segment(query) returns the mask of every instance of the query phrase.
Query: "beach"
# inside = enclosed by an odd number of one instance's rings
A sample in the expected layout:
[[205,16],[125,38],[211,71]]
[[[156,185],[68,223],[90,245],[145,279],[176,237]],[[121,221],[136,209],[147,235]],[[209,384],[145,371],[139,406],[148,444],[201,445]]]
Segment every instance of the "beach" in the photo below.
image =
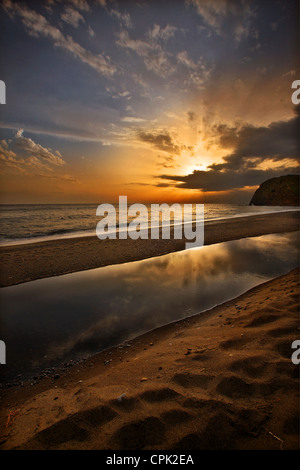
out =
[[[0,16],[3,72],[0,78],[1,129],[0,154],[0,451],[9,449],[9,456],[52,456],[61,464],[61,456],[84,457],[98,456],[98,465],[127,465],[144,469],[144,465],[212,465],[212,458],[232,455],[217,450],[275,451],[276,463],[299,450],[300,278],[300,170],[299,162],[300,88],[298,43],[299,35],[299,1],[165,0],[46,0],[42,1],[2,0]],[[261,453],[254,452],[255,464],[261,463]]]
[[[129,238],[124,240],[115,239],[99,240],[96,236],[88,237],[59,239],[19,245],[5,246],[0,246],[0,287],[5,287],[38,279],[91,269],[109,265],[135,261],[185,249],[185,239],[133,240]],[[295,231],[299,229],[299,217],[300,211],[292,211],[226,219],[204,222],[204,244],[208,245],[241,238],[258,236],[266,234]]]
[[299,304],[299,269],[259,286],[241,296],[202,314],[159,328],[120,346],[103,352],[72,368],[58,372],[36,384],[1,391],[1,449],[110,449],[119,450],[163,449],[180,450],[239,449],[299,449],[299,424],[298,366],[291,362],[291,344],[300,335],[297,325]]
[[[292,362],[292,343],[299,338],[299,267],[281,276],[257,286],[239,296],[209,310],[166,325],[99,353],[69,367],[54,370],[40,379],[1,390],[0,435],[1,449],[39,450],[54,449],[152,450],[157,449],[174,451],[232,449],[299,450],[299,366]],[[184,249],[184,241],[110,240],[103,242],[87,237],[83,239],[61,240],[1,248],[1,265],[6,267],[1,274],[1,286],[13,285],[31,280],[112,264],[123,263]],[[205,228],[205,245],[247,237],[299,230],[299,212],[293,212],[209,222]]]

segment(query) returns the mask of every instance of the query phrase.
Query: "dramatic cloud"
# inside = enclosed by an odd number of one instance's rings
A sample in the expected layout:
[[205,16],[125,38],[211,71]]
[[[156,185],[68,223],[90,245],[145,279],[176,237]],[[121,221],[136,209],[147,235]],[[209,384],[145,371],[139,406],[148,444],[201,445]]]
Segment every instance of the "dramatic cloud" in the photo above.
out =
[[[163,196],[166,200],[202,198],[199,190],[219,193],[219,201],[227,201],[229,191],[240,192],[241,198],[269,176],[298,172],[297,122],[292,113],[291,84],[297,77],[297,30],[295,20],[297,9],[294,1],[263,2],[256,0],[183,0],[179,2],[143,0],[46,0],[39,2],[20,0],[0,0],[3,35],[2,53],[5,70],[2,78],[7,84],[7,106],[2,107],[0,160],[2,169],[12,177],[5,179],[5,191],[12,192],[18,183],[31,193],[32,180],[26,175],[43,175],[43,184],[32,196],[33,201],[43,194],[42,200],[73,201],[115,200],[116,194],[128,188],[128,198],[154,200]],[[79,176],[83,183],[78,191],[65,185],[56,196],[51,191],[57,185],[46,179],[66,172]],[[146,185],[149,192],[127,185],[134,181]],[[158,190],[155,186],[171,189]]]
[[231,169],[229,170],[254,167],[263,162],[266,158],[275,162],[286,159],[294,161],[295,167],[298,163],[298,149],[296,136],[299,128],[299,119],[297,115],[295,118],[285,121],[274,122],[266,126],[257,127],[249,124],[245,124],[240,127],[229,127],[226,125],[221,125],[215,126],[212,130],[217,137],[218,144],[223,148],[234,148],[234,152],[223,158],[224,163],[216,164],[212,164],[209,168],[215,171]]
[[[31,139],[23,136],[23,130],[19,130],[15,135],[15,139],[8,142],[4,139],[0,142],[0,162],[3,168],[7,168],[28,174],[28,171],[35,170],[43,170],[45,176],[46,175],[54,171],[54,167],[62,167],[65,163],[62,156],[58,150],[54,151],[50,148],[46,148],[36,143]],[[13,145],[14,150],[10,149]]]
[[299,119],[297,115],[296,117],[287,121],[272,122],[269,126],[256,127],[252,125],[245,124],[238,128],[225,125],[217,125],[211,130],[215,135],[217,143],[225,149],[235,149],[232,153],[224,157],[222,163],[210,165],[207,171],[194,170],[192,174],[186,175],[160,175],[159,179],[169,180],[172,187],[176,182],[178,187],[188,189],[198,189],[204,191],[221,191],[251,186],[259,185],[266,179],[284,174],[295,174],[299,172],[298,146],[296,137],[299,126]]
[[64,165],[65,163],[59,151],[53,152],[51,149],[42,147],[40,144],[36,144],[32,139],[24,137],[23,134],[23,130],[19,130],[16,134],[15,139],[15,147],[29,154],[34,157],[38,158],[38,159],[47,161],[49,163],[56,165]]
[[[223,191],[258,185],[270,178],[288,174],[297,174],[297,169],[283,167],[278,169],[258,170],[250,170],[241,172],[237,171],[228,171],[224,173],[220,172],[195,170],[194,169],[193,173],[185,176],[169,175],[160,175],[159,178],[164,180],[168,180],[172,182],[177,182],[176,187],[183,189],[198,189],[205,192],[214,191]],[[174,186],[171,182],[168,186]]]
[[[14,140],[7,141],[3,138],[0,142],[0,167],[3,173],[17,175],[15,174],[20,174],[24,177],[34,177],[51,179],[74,183],[79,183],[78,179],[72,175],[68,174],[61,174],[54,171],[55,167],[62,167],[65,163],[59,151],[53,151],[36,143],[31,139],[23,136],[23,130],[19,130],[16,134]],[[15,152],[9,148],[13,145]]]

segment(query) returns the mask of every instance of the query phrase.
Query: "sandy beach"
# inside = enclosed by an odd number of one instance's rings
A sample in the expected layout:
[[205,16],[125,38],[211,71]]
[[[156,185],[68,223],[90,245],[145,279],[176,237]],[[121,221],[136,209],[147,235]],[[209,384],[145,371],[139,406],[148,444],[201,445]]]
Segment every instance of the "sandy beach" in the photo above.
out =
[[[234,299],[207,311],[164,326],[66,368],[58,369],[36,381],[1,389],[0,436],[1,449],[40,450],[78,449],[87,450],[189,450],[242,449],[287,450],[299,449],[299,366],[292,362],[292,342],[300,338],[298,325],[300,272],[299,268],[256,287]],[[109,251],[109,240],[101,245],[93,239],[75,239],[39,243],[14,247],[1,247],[1,259],[8,272],[1,275],[1,286],[16,284],[33,279],[148,257],[182,249],[181,242],[164,241],[163,245],[148,243],[146,251],[142,241],[122,240],[122,247],[112,243],[114,249]],[[294,231],[298,229],[299,212],[248,217],[245,225],[245,218],[207,223],[205,233],[205,244],[269,233]],[[130,249],[132,242],[137,244],[134,252]],[[29,263],[30,252],[35,262]]]
[[239,297],[206,312],[152,331],[118,347],[103,352],[78,365],[64,371],[60,371],[32,386],[30,384],[1,391],[1,449],[95,449],[113,450],[156,449],[186,450],[229,449],[299,449],[299,407],[298,366],[291,362],[291,344],[299,335],[298,319],[299,299],[299,268],[289,273],[252,289]]
[[[0,80],[1,129],[0,159],[0,449],[17,458],[53,457],[61,465],[61,456],[75,457],[77,465],[96,455],[96,464],[132,466],[186,464],[200,468],[228,455],[231,464],[251,465],[247,455],[254,455],[256,466],[262,463],[262,451],[274,451],[277,467],[300,450],[299,366],[300,362],[300,178],[299,155],[300,100],[299,45],[299,0],[262,1],[258,0],[44,0],[40,1],[0,0],[1,48],[3,70]],[[175,458],[192,454],[196,461]],[[161,462],[158,455],[176,456]],[[250,451],[245,454],[218,451]]]
[[[28,244],[0,247],[0,287],[5,287],[33,280],[116,264],[124,263],[153,257],[185,249],[185,239],[176,240],[172,239],[168,240],[134,240],[130,239],[124,240],[99,240],[96,236],[87,237],[52,240]],[[204,241],[206,245],[248,237],[260,236],[266,234],[295,231],[299,229],[299,219],[300,211],[287,212],[257,215],[253,216],[211,221],[206,222],[204,228]]]

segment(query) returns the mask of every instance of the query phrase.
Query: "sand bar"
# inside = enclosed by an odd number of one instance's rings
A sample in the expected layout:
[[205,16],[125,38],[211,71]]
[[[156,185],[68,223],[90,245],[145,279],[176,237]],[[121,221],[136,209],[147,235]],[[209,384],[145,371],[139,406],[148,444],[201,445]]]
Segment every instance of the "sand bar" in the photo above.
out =
[[106,449],[115,450],[166,449],[186,451],[206,449],[253,449],[276,450],[299,449],[299,366],[292,362],[292,342],[299,337],[298,319],[299,303],[299,268],[287,274],[260,285],[236,298],[205,312],[154,330],[118,347],[104,351],[81,363],[41,378],[32,384],[1,390],[0,439],[2,449]]
[[[0,247],[0,287],[9,286],[33,280],[116,264],[139,260],[185,249],[185,240],[140,240],[99,240],[96,236],[86,237],[54,240],[13,246]],[[299,230],[299,219],[300,211],[287,212],[267,214],[211,221],[205,223],[205,245],[231,240],[273,233],[287,232]]]

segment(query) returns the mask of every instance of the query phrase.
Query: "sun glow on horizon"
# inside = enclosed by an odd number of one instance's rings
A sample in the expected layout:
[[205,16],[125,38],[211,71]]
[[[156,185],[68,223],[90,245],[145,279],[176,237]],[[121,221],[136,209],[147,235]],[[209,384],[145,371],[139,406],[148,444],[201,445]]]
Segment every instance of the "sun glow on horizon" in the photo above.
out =
[[[120,194],[126,194],[133,200],[230,200],[247,201],[247,191],[269,178],[299,171],[296,115],[291,100],[291,83],[297,76],[297,50],[292,46],[297,36],[296,3],[280,0],[271,6],[258,0],[245,0],[233,8],[220,8],[221,0],[211,0],[209,7],[196,8],[197,1],[165,2],[144,1],[146,15],[139,2],[72,1],[72,18],[65,14],[67,1],[51,0],[45,9],[41,2],[24,2],[17,0],[1,2],[0,28],[4,32],[0,47],[5,65],[1,79],[9,85],[7,104],[1,108],[3,112],[0,142],[1,200],[13,203],[103,201],[117,200]],[[22,89],[17,78],[22,76]],[[79,8],[85,3],[88,9]]]

